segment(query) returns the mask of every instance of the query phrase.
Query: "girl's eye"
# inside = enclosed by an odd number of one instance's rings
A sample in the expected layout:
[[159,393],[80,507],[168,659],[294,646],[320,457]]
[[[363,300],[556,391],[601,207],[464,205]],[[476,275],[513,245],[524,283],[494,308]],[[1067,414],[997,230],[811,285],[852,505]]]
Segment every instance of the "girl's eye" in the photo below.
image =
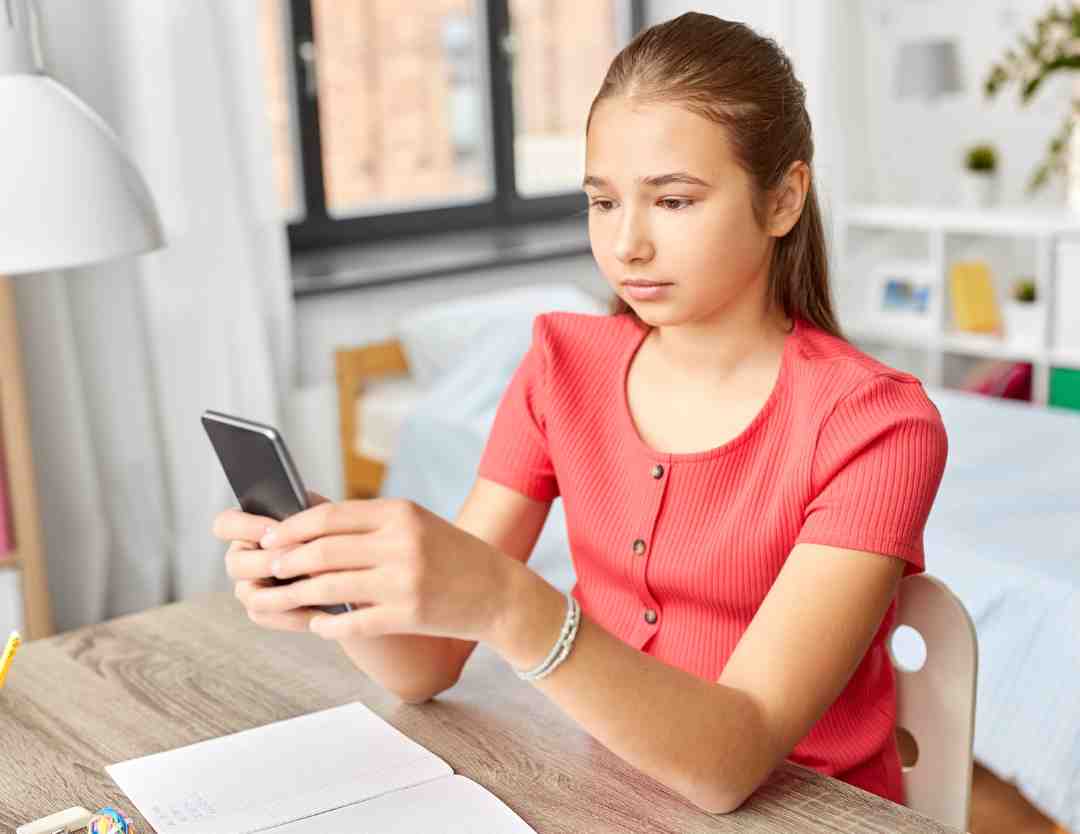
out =
[[[674,211],[679,211],[689,207],[695,201],[684,198],[662,198],[659,202],[667,208]],[[601,199],[591,201],[590,206],[597,208],[599,211],[604,212],[610,211],[613,204],[611,200]]]

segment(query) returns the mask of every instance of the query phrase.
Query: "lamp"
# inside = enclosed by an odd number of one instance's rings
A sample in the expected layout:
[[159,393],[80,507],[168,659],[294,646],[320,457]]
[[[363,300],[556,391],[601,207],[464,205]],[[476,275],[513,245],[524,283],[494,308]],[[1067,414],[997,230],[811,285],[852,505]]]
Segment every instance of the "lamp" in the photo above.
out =
[[0,16],[0,126],[0,241],[0,273],[40,271],[87,264],[159,248],[163,242],[160,221],[148,188],[104,121],[71,92],[41,72],[33,59],[27,0],[3,0],[3,12]]
[[7,274],[44,271],[89,264],[156,249],[164,244],[159,216],[147,186],[105,122],[73,93],[43,73],[35,56],[31,10],[28,0],[0,0],[0,153],[0,434],[4,443],[1,459],[7,463],[16,537],[16,562],[21,566],[26,626],[30,639],[53,633],[30,449],[28,413],[19,355],[13,294]]
[[927,39],[903,43],[898,50],[895,65],[893,92],[899,98],[914,96],[930,99],[949,93],[960,92],[963,88],[960,76],[956,45],[953,41],[942,39]]
[[[902,43],[896,53],[893,78],[893,95],[897,98],[917,97],[928,101],[930,113],[936,117],[941,115],[938,100],[947,94],[959,92],[963,90],[956,45],[952,40],[929,38]],[[934,203],[945,203],[944,195],[940,193],[933,198]]]

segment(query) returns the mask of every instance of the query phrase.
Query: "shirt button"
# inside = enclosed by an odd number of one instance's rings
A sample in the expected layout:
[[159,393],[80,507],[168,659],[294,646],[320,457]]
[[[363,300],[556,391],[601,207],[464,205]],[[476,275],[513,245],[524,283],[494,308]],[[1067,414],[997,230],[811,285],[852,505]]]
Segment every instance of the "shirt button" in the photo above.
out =
[[650,624],[654,624],[657,620],[657,613],[652,609],[647,609],[644,613],[644,618],[646,622]]
[[636,555],[641,555],[645,552],[646,548],[646,544],[644,540],[639,538],[633,542],[633,550]]
[[664,472],[664,467],[659,464],[655,464],[651,471],[652,476],[654,479],[658,479],[662,477]]

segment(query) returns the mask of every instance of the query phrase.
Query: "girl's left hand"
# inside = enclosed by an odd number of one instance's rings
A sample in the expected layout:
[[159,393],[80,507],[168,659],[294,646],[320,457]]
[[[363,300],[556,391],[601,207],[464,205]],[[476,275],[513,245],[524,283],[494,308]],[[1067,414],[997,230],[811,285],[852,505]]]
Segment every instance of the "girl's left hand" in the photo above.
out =
[[519,563],[493,546],[411,501],[391,498],[322,503],[294,515],[274,526],[261,541],[262,548],[272,550],[273,574],[281,578],[309,575],[290,584],[253,590],[247,603],[249,608],[269,613],[350,601],[358,610],[342,614],[317,616],[309,623],[312,630],[324,638],[337,640],[395,633],[423,634],[478,641],[489,639],[507,610],[511,571]]

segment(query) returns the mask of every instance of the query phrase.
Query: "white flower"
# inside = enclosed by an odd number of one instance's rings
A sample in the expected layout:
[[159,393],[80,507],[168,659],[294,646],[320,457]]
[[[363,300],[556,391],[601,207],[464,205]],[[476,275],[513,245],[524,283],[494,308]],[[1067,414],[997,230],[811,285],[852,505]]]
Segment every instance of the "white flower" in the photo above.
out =
[[1058,22],[1051,24],[1048,28],[1047,37],[1047,41],[1057,47],[1070,39],[1071,31],[1071,26],[1066,22]]

